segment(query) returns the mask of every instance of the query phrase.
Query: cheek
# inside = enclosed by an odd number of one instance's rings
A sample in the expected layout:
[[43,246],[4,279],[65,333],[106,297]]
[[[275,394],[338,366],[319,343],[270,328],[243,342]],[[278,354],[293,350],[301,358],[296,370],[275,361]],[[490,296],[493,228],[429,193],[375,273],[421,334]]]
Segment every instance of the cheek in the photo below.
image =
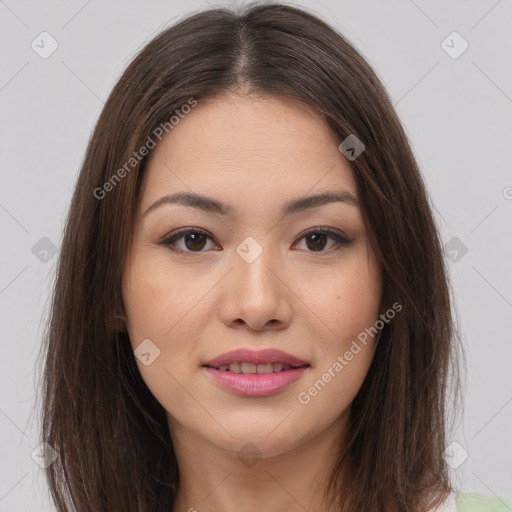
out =
[[133,262],[126,270],[126,278],[123,282],[123,297],[133,344],[145,338],[154,338],[162,342],[170,337],[174,338],[174,333],[179,331],[180,335],[176,341],[185,337],[182,329],[187,329],[186,317],[194,313],[194,308],[199,305],[208,287],[207,283],[190,268],[177,272],[170,272],[169,263],[164,254],[142,254],[133,258]]
[[[194,408],[189,396],[182,386],[201,365],[202,355],[199,341],[211,322],[211,314],[216,304],[211,291],[219,280],[219,276],[212,271],[207,272],[194,265],[182,265],[179,269],[173,268],[165,251],[140,250],[132,256],[131,262],[126,269],[122,292],[128,323],[128,331],[131,344],[137,357],[137,349],[143,341],[149,339],[156,347],[155,351],[158,355],[151,364],[146,366],[138,357],[136,362],[143,379],[155,397],[166,409],[174,412],[178,409],[184,411],[189,407]],[[169,397],[181,397],[176,403]]]
[[359,390],[365,378],[374,354],[374,344],[372,337],[375,331],[371,330],[378,318],[381,293],[380,275],[374,261],[366,259],[366,251],[361,251],[346,259],[331,275],[336,274],[336,279],[317,274],[302,281],[301,297],[307,306],[302,312],[309,326],[309,335],[318,350],[317,364],[301,391],[303,395],[299,402],[307,406],[312,411],[325,409],[324,414],[332,418],[348,407]]
[[374,325],[379,315],[379,308],[381,296],[381,280],[378,268],[374,261],[366,257],[366,250],[355,251],[340,264],[311,273],[304,273],[305,278],[301,279],[297,294],[307,307],[303,312],[309,316],[311,322],[316,322],[324,335],[327,344],[341,350],[367,328]]
[[[131,263],[126,267],[122,288],[123,300],[126,312],[130,342],[137,356],[137,346],[146,347],[143,352],[150,352],[151,364],[144,364],[143,359],[136,357],[136,362],[142,378],[157,400],[169,411],[193,409],[194,404],[187,402],[190,398],[179,383],[185,380],[186,372],[197,359],[191,341],[197,338],[198,324],[194,306],[198,306],[204,293],[204,286],[192,275],[186,275],[182,272],[170,272],[168,262],[160,254],[139,252],[132,257]],[[176,403],[171,397],[181,397]]]

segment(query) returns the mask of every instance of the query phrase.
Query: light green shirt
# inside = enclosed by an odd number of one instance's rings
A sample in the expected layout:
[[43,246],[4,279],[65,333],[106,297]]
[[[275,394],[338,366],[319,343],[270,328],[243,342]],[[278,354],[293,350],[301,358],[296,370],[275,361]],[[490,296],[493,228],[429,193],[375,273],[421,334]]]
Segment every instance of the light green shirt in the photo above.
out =
[[512,500],[499,497],[490,497],[474,493],[460,493],[456,500],[456,512],[512,512]]

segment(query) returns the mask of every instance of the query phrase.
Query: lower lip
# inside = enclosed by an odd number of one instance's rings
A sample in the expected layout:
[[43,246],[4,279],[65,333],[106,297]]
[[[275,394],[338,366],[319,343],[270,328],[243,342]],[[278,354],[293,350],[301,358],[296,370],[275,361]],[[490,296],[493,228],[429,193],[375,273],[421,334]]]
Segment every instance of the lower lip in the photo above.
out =
[[279,372],[266,374],[240,374],[219,370],[209,367],[203,367],[204,371],[211,375],[221,386],[237,395],[255,397],[263,397],[273,395],[286,388],[298,380],[309,367],[304,366]]

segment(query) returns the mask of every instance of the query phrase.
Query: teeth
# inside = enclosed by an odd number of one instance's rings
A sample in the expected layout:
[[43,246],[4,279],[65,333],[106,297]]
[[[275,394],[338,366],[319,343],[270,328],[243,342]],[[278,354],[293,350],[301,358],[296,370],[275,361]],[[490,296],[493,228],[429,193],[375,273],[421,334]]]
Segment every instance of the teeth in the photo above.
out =
[[258,366],[252,363],[241,363],[241,372],[244,374],[255,374]]
[[258,374],[266,374],[273,373],[274,371],[273,364],[269,363],[270,364],[258,364],[256,368]]
[[241,365],[238,363],[234,363],[229,365],[229,371],[235,373],[242,373],[241,370]]
[[242,374],[267,374],[274,373],[291,369],[293,367],[288,364],[278,363],[256,364],[245,362],[241,363],[232,363],[228,365],[222,365],[218,367],[218,370],[223,371],[229,371],[233,373]]

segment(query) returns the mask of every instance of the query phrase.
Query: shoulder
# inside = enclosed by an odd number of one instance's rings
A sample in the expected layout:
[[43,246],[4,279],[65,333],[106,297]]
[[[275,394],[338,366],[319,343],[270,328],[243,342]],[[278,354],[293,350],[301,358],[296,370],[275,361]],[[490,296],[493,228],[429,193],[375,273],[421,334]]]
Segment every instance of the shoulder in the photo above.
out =
[[456,512],[512,512],[512,500],[500,497],[490,497],[475,493],[459,493],[456,499]]

